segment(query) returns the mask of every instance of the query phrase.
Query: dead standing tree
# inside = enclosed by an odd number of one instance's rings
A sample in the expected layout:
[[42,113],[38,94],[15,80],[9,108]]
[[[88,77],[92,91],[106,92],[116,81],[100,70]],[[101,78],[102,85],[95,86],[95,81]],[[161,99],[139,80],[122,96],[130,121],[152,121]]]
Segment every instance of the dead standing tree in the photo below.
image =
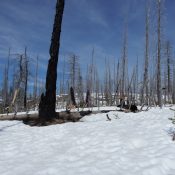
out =
[[46,78],[46,84],[45,86],[46,90],[45,94],[42,94],[39,106],[39,118],[44,121],[47,120],[49,120],[55,117],[56,117],[55,106],[56,108],[56,91],[57,71],[57,67],[59,51],[60,44],[60,40],[61,28],[62,20],[64,9],[65,0],[57,0],[56,9],[56,13],[55,18],[52,35],[50,49],[50,59],[48,65],[47,73]]
[[157,0],[157,14],[158,12],[157,21],[157,43],[158,41],[157,46],[158,44],[157,49],[157,92],[158,106],[161,107],[162,107],[162,100],[161,85],[161,4],[162,6],[161,0]]
[[8,57],[7,66],[5,65],[4,73],[3,84],[2,92],[4,93],[2,93],[3,95],[2,94],[3,99],[4,107],[7,107],[9,104],[9,71],[10,63],[9,65],[10,61],[10,47],[9,50]]
[[25,52],[24,63],[24,72],[23,70],[24,74],[24,109],[26,112],[27,108],[27,95],[28,81],[29,70],[28,69],[28,63],[27,52],[27,48],[25,48]]
[[36,107],[37,103],[38,89],[38,61],[39,57],[37,55],[36,62],[36,67],[35,76],[34,85],[33,94],[34,104]]
[[[168,103],[172,102],[171,101],[172,92],[171,87],[172,89],[171,81],[172,83],[171,70],[171,61],[172,63],[171,56],[171,46],[169,41],[167,41],[166,44],[166,68],[167,66],[166,71],[166,73],[165,78],[167,82],[166,81],[167,86],[165,90],[166,90],[168,99]],[[166,95],[164,98],[166,99]]]
[[123,100],[125,99],[123,98],[127,95],[128,95],[130,94],[126,94],[127,90],[127,71],[128,73],[127,68],[128,70],[127,65],[127,61],[128,63],[127,56],[127,52],[128,40],[127,25],[126,25],[124,30],[123,43],[122,53],[121,62],[121,84],[120,95],[120,99]]
[[149,62],[149,6],[147,3],[146,12],[146,19],[145,24],[146,22],[145,29],[145,33],[146,31],[145,36],[145,55],[144,72],[143,81],[142,96],[141,101],[142,105],[144,103],[148,105],[148,95],[149,97],[148,92],[149,94],[148,89],[149,89],[148,86],[148,78]]

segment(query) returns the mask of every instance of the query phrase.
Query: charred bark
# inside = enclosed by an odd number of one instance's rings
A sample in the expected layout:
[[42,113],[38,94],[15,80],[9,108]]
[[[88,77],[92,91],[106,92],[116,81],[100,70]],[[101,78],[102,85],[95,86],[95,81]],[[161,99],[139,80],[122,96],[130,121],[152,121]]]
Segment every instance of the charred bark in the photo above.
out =
[[87,90],[86,95],[86,104],[88,108],[90,105],[90,92],[91,91]]
[[28,66],[27,53],[27,48],[25,48],[25,73],[24,71],[25,75],[25,81],[24,94],[24,109],[26,112],[27,108],[27,95],[28,81]]
[[55,117],[56,117],[55,106],[56,108],[56,91],[57,71],[57,67],[59,51],[60,41],[61,28],[62,20],[64,9],[65,0],[57,0],[56,9],[56,13],[55,18],[52,35],[50,49],[50,59],[48,65],[47,73],[46,78],[46,84],[45,86],[46,90],[45,94],[42,94],[41,97],[39,107],[39,118],[43,120],[49,120]]
[[76,107],[77,106],[75,98],[74,90],[72,86],[70,89],[71,100],[72,104]]

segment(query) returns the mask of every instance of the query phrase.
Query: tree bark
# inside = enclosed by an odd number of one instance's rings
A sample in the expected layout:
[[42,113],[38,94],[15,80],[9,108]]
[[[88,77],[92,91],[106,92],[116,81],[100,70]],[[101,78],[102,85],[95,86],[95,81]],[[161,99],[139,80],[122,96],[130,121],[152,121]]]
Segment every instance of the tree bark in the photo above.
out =
[[36,62],[36,67],[35,78],[34,83],[33,96],[34,101],[35,105],[37,104],[37,100],[38,90],[38,59],[39,59],[37,55]]
[[157,20],[158,24],[157,33],[158,37],[158,41],[157,56],[157,93],[158,103],[159,107],[162,107],[162,101],[161,86],[161,64],[160,66],[161,62],[160,64],[161,60],[161,2],[162,1],[158,0],[158,20],[157,18],[158,22]]
[[75,98],[74,90],[71,86],[70,90],[71,100],[72,104],[76,107],[77,106]]
[[142,105],[144,102],[147,106],[148,104],[148,77],[149,61],[149,7],[147,4],[146,11],[146,18],[145,33],[146,31],[145,36],[145,56],[144,71],[143,87],[142,92]]
[[24,109],[26,112],[27,108],[27,95],[28,81],[28,66],[27,53],[27,48],[25,48],[25,82],[24,95]]
[[45,94],[42,94],[39,106],[39,118],[43,120],[49,120],[55,117],[56,115],[55,111],[56,103],[56,91],[57,71],[57,67],[59,51],[60,44],[60,40],[61,28],[62,20],[64,9],[65,0],[57,0],[56,9],[56,13],[55,18],[52,35],[51,41],[50,52],[50,59],[48,65],[47,73],[46,78],[46,84],[45,86],[46,90]]

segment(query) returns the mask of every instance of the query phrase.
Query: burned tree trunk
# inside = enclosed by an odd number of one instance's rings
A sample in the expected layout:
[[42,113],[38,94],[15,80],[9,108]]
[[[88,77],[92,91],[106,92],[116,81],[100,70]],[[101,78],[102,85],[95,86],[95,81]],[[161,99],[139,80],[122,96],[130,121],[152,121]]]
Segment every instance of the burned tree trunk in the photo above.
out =
[[63,14],[64,10],[64,6],[65,0],[57,0],[56,9],[56,13],[55,18],[52,35],[50,49],[50,59],[48,65],[47,73],[46,78],[46,90],[45,94],[42,94],[39,106],[39,118],[43,120],[49,120],[55,117],[56,115],[55,111],[56,103],[56,89],[57,71],[57,67],[59,51],[60,41],[61,27]]
[[73,105],[76,106],[77,106],[75,98],[74,90],[72,86],[70,89],[71,100]]
[[33,95],[34,103],[36,106],[37,102],[38,88],[38,59],[39,59],[37,55],[36,64],[36,68],[35,77],[34,84]]
[[25,72],[24,71],[25,76],[25,80],[24,95],[24,109],[26,112],[27,108],[27,95],[28,81],[28,67],[27,52],[27,48],[25,48],[25,68],[24,66]]
[[88,108],[90,105],[90,92],[91,91],[87,90],[86,95],[86,104]]

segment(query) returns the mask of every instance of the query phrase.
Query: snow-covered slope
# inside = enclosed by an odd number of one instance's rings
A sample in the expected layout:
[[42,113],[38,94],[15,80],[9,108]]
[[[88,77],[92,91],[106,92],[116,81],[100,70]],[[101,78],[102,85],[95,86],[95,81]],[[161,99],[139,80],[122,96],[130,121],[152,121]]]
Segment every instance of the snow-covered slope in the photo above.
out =
[[[88,116],[82,119],[82,122],[74,123],[69,123],[58,125],[43,127],[33,127],[27,126],[18,121],[6,121],[0,122],[0,174],[3,175],[137,175],[175,175],[175,142],[172,141],[171,134],[173,130],[173,126],[168,118],[174,116],[174,112],[166,108],[162,109],[154,108],[147,112],[133,113],[110,112],[108,115],[112,120],[107,122],[106,114],[99,114]],[[119,118],[116,119],[117,114]]]

